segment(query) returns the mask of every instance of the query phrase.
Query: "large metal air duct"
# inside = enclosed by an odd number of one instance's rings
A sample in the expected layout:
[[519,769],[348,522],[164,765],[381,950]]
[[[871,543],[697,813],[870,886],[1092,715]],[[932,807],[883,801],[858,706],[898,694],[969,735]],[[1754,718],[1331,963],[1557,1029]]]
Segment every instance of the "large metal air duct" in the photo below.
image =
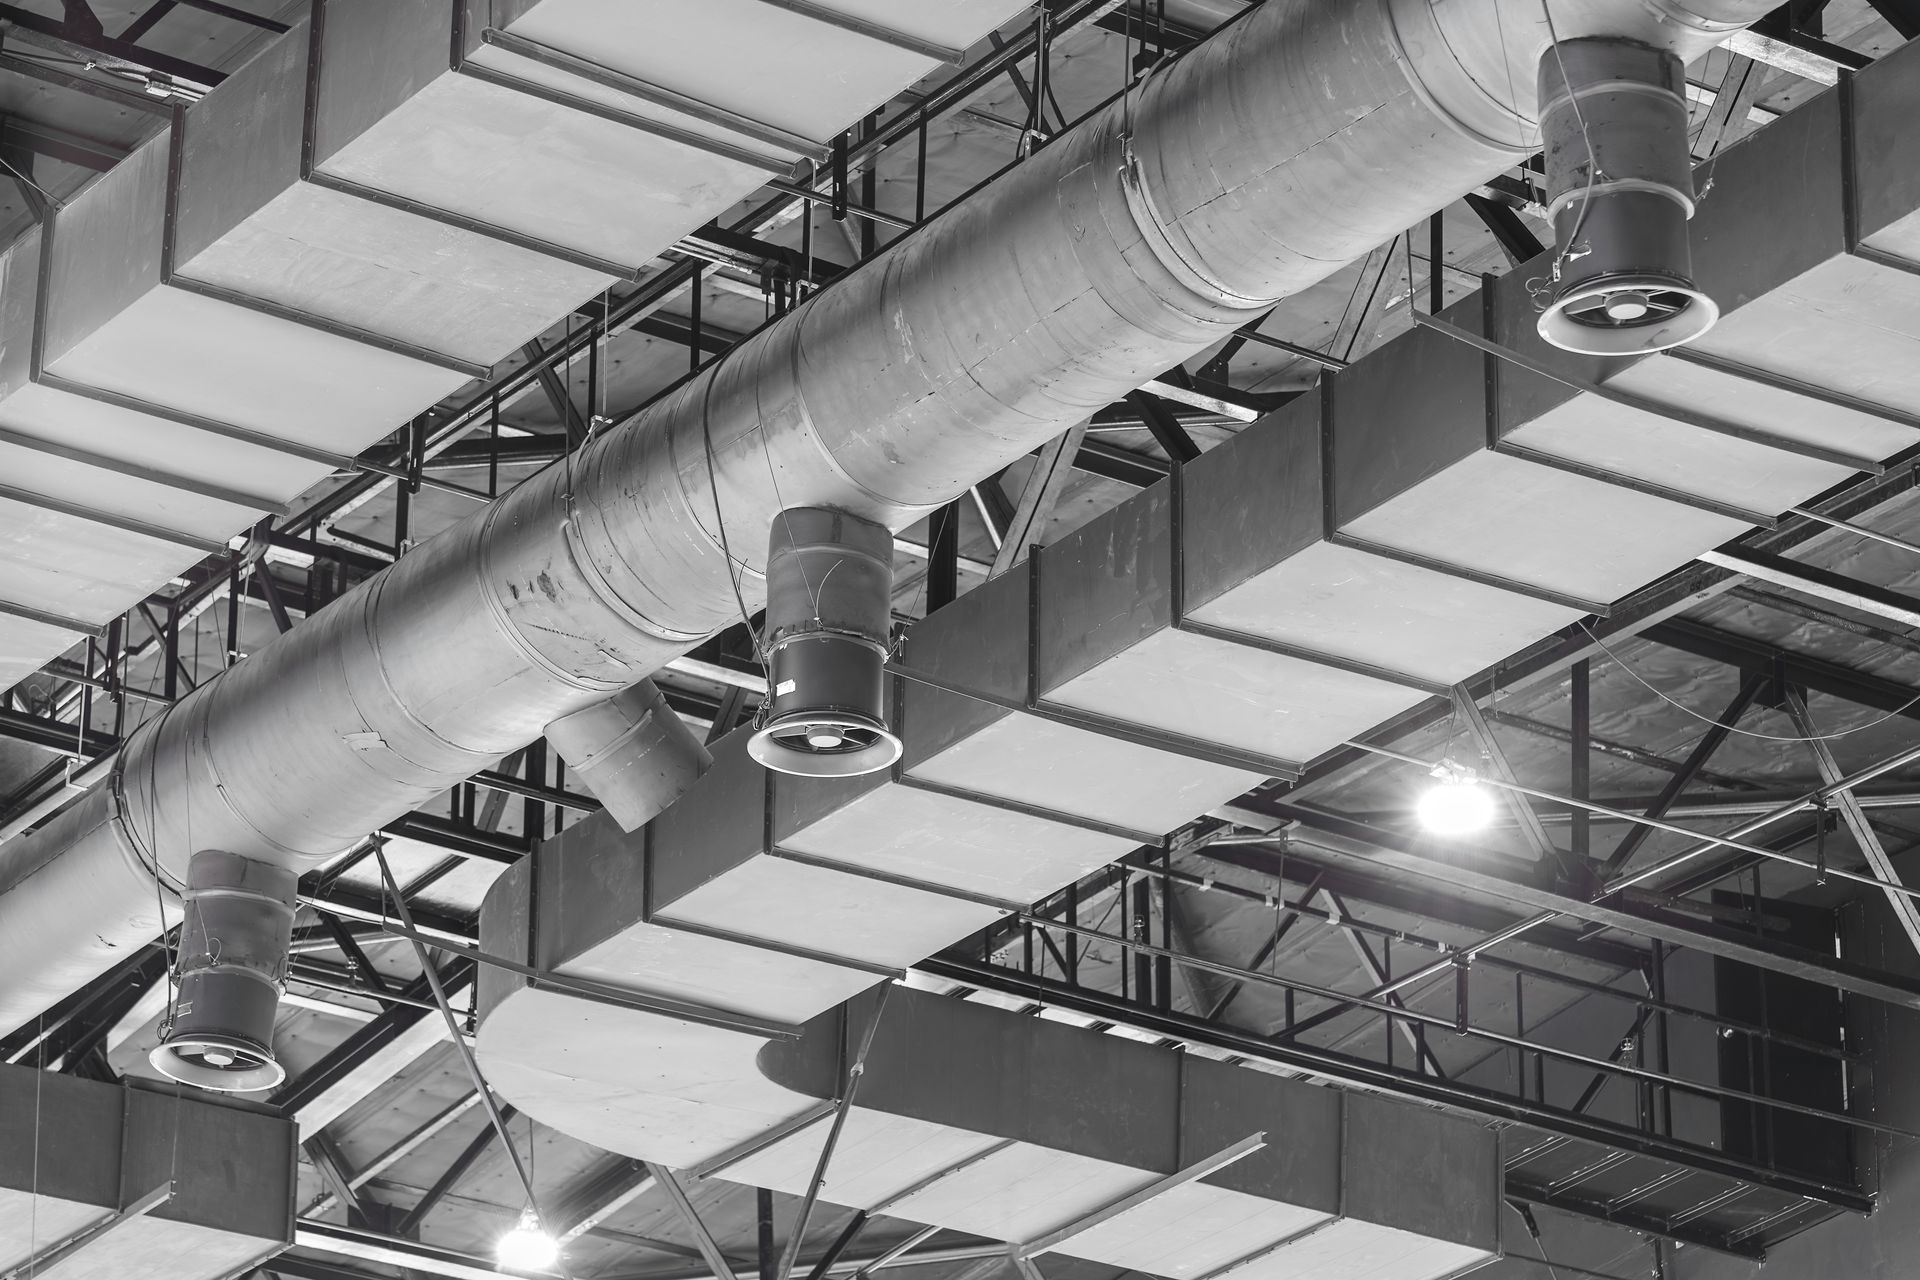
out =
[[[759,543],[775,512],[822,505],[898,529],[1092,412],[1511,165],[1537,146],[1532,77],[1550,34],[1539,0],[1390,0],[1348,5],[1272,0],[990,186],[794,311],[588,448],[432,541],[140,729],[124,749],[119,775],[72,814],[9,850],[0,871],[0,1025],[21,1022],[161,930],[152,878],[177,892],[194,848],[241,848],[295,870],[314,865],[536,737],[548,723],[635,682],[736,615],[733,576],[750,603],[761,597]],[[1771,0],[1558,0],[1552,16],[1559,37],[1618,36],[1691,57],[1768,9]]]

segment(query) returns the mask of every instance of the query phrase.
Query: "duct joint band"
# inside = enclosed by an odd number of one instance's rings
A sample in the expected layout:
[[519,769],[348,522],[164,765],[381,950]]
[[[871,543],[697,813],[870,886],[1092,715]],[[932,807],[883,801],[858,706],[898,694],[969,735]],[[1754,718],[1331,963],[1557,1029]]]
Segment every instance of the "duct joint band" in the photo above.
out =
[[498,632],[531,664],[570,688],[601,695],[615,692],[633,681],[619,682],[582,677],[556,664],[523,636],[500,598],[498,579],[491,569],[494,523],[506,503],[494,503],[487,511],[480,528],[479,593]]
[[[155,853],[145,848],[129,818],[125,771],[129,753],[123,750],[107,781],[110,799],[108,824],[111,828],[116,845],[139,875],[154,880],[156,891],[172,897],[177,906],[183,899],[185,880],[166,872]],[[163,911],[162,928],[166,928]],[[148,724],[159,724],[157,719]]]
[[1163,218],[1153,201],[1137,156],[1132,135],[1128,133],[1121,138],[1123,158],[1120,174],[1123,197],[1133,219],[1153,257],[1180,283],[1194,294],[1230,309],[1245,311],[1265,310],[1274,305],[1274,299],[1253,297],[1239,293],[1215,277],[1203,266],[1182,252],[1174,238],[1171,224]]
[[[1451,129],[1478,144],[1509,155],[1525,156],[1537,149],[1528,139],[1537,134],[1537,123],[1516,110],[1513,104],[1502,102],[1471,76],[1460,64],[1437,25],[1422,44],[1433,44],[1446,49],[1454,70],[1468,93],[1475,94],[1500,122],[1510,124],[1515,134],[1511,139],[1493,135],[1446,105],[1421,73],[1419,62],[1411,50],[1402,23],[1404,6],[1401,0],[1382,0],[1393,54],[1417,100]],[[1407,0],[1426,23],[1436,22],[1429,0]]]
[[1546,212],[1550,221],[1571,204],[1593,200],[1605,195],[1634,193],[1639,194],[1655,194],[1674,200],[1690,219],[1695,211],[1695,201],[1690,195],[1671,184],[1640,178],[1609,179],[1602,177],[1593,182],[1590,187],[1584,184],[1573,187],[1562,193],[1550,203]]
[[[366,734],[373,734],[374,744],[394,758],[416,769],[431,769],[434,765],[415,759],[396,747],[391,734],[380,730],[366,710],[369,703],[384,710],[386,723],[404,728],[433,747],[468,757],[475,770],[498,758],[497,753],[471,748],[442,736],[413,710],[404,696],[394,687],[385,660],[376,617],[392,578],[381,574],[372,583],[355,613],[358,646],[343,645],[342,668],[349,704],[363,729],[341,737],[350,743]],[[371,687],[363,691],[373,696],[363,699],[361,681],[370,677]],[[352,654],[356,649],[362,658],[356,661]],[[364,754],[366,747],[354,747]]]
[[646,636],[677,645],[698,643],[706,638],[706,632],[681,632],[655,623],[628,605],[588,552],[578,524],[575,503],[568,498],[569,513],[561,523],[562,540],[570,562],[599,603],[620,620]]

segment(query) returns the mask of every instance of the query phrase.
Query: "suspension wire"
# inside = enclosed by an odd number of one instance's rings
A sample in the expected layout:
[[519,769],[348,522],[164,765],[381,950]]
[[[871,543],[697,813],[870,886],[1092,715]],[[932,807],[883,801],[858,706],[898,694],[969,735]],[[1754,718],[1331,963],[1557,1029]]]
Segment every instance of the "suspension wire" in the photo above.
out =
[[[1593,902],[1653,879],[1720,846],[1757,832],[1779,820],[1812,807],[1822,799],[1848,791],[1920,759],[1920,746],[1916,746],[1805,794],[1734,827],[1722,836],[1712,838],[1690,830],[1682,832],[1701,841],[1667,858],[1616,878],[1591,897]],[[1505,927],[1460,948],[1448,956],[1375,987],[1368,995],[1375,996],[1403,990],[1440,974],[1451,972],[1456,964],[1519,937],[1568,913],[1549,909]],[[1395,756],[1399,753],[1351,742],[1356,749]],[[1644,821],[1637,815],[1625,815],[1634,822]],[[1787,854],[1783,860],[1801,862]],[[1770,850],[1767,856],[1784,857]]]
[[1580,625],[1587,635],[1615,665],[1662,701],[1688,716],[1726,732],[1740,736],[1774,742],[1810,744],[1842,739],[1874,728],[1906,713],[1920,703],[1920,693],[1874,719],[1848,729],[1813,735],[1772,734],[1738,728],[1688,707],[1655,686],[1631,667],[1582,621]]
[[[451,1038],[477,1094],[502,1145],[506,1148],[516,1175],[523,1189],[527,1206],[542,1230],[552,1234],[548,1221],[539,1206],[532,1177],[512,1139],[498,1103],[480,1070],[450,1003],[439,972],[417,934],[410,909],[398,886],[382,845],[377,842],[372,849],[380,869],[383,885],[382,904],[391,899],[401,922],[411,935],[409,939]],[[564,1280],[573,1280],[563,1255],[556,1260]]]
[[[1817,862],[1787,852],[1745,842],[1737,837],[1711,835],[1656,818],[1494,777],[1479,780],[1487,785],[1527,796],[1551,801],[1666,832],[1705,841],[1712,845],[1787,863],[1818,872]],[[1829,877],[1847,880],[1890,893],[1920,899],[1920,889],[1862,874],[1827,868]],[[1352,741],[1343,744],[1402,763],[1430,770],[1433,762],[1384,747]],[[1605,891],[1612,893],[1625,886],[1611,885]],[[1798,807],[1816,803],[1814,796]]]

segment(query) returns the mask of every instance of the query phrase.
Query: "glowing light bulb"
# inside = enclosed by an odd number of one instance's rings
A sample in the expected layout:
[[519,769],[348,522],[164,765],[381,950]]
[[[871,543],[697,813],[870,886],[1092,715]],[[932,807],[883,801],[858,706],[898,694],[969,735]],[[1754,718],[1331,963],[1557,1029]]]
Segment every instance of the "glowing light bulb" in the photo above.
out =
[[1445,837],[1466,835],[1485,829],[1492,821],[1495,808],[1494,799],[1487,789],[1480,784],[1472,770],[1449,761],[1444,761],[1432,770],[1433,783],[1418,800],[1417,813],[1421,825],[1430,832]]
[[499,1240],[496,1252],[497,1260],[502,1267],[518,1271],[537,1271],[549,1269],[557,1262],[560,1254],[559,1244],[542,1227],[531,1207],[523,1210],[517,1225]]

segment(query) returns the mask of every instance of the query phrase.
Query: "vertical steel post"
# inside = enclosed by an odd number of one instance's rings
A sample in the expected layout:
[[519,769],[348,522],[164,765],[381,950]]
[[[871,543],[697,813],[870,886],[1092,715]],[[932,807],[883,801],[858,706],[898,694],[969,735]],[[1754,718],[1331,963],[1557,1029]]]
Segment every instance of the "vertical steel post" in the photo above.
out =
[[926,612],[930,613],[953,602],[958,597],[959,553],[959,538],[962,503],[956,500],[940,508],[929,517],[929,557],[927,571]]
[[703,326],[702,312],[704,265],[696,265],[690,285],[689,346],[688,368],[690,373],[698,370],[701,362],[701,350],[700,345]]
[[[1571,762],[1570,781],[1572,797],[1583,802],[1590,799],[1590,753],[1591,731],[1590,702],[1590,663],[1583,659],[1573,665],[1570,674],[1571,709]],[[1570,842],[1576,865],[1584,864],[1590,855],[1591,843],[1590,814],[1585,809],[1576,807],[1571,816]]]
[[1429,313],[1437,315],[1444,309],[1445,302],[1444,277],[1444,211],[1437,211],[1429,218]]
[[[870,216],[861,220],[860,239],[861,258],[864,262],[875,253],[878,246],[876,222]],[[877,194],[876,164],[870,158],[863,172],[862,183],[862,203],[869,210],[876,208]],[[881,112],[875,111],[867,117],[863,129],[863,140],[872,137],[877,130]]]
[[763,1188],[756,1188],[756,1211],[758,1231],[758,1263],[760,1280],[774,1280],[778,1273],[778,1256],[775,1249],[773,1217],[773,1196],[770,1190]]

